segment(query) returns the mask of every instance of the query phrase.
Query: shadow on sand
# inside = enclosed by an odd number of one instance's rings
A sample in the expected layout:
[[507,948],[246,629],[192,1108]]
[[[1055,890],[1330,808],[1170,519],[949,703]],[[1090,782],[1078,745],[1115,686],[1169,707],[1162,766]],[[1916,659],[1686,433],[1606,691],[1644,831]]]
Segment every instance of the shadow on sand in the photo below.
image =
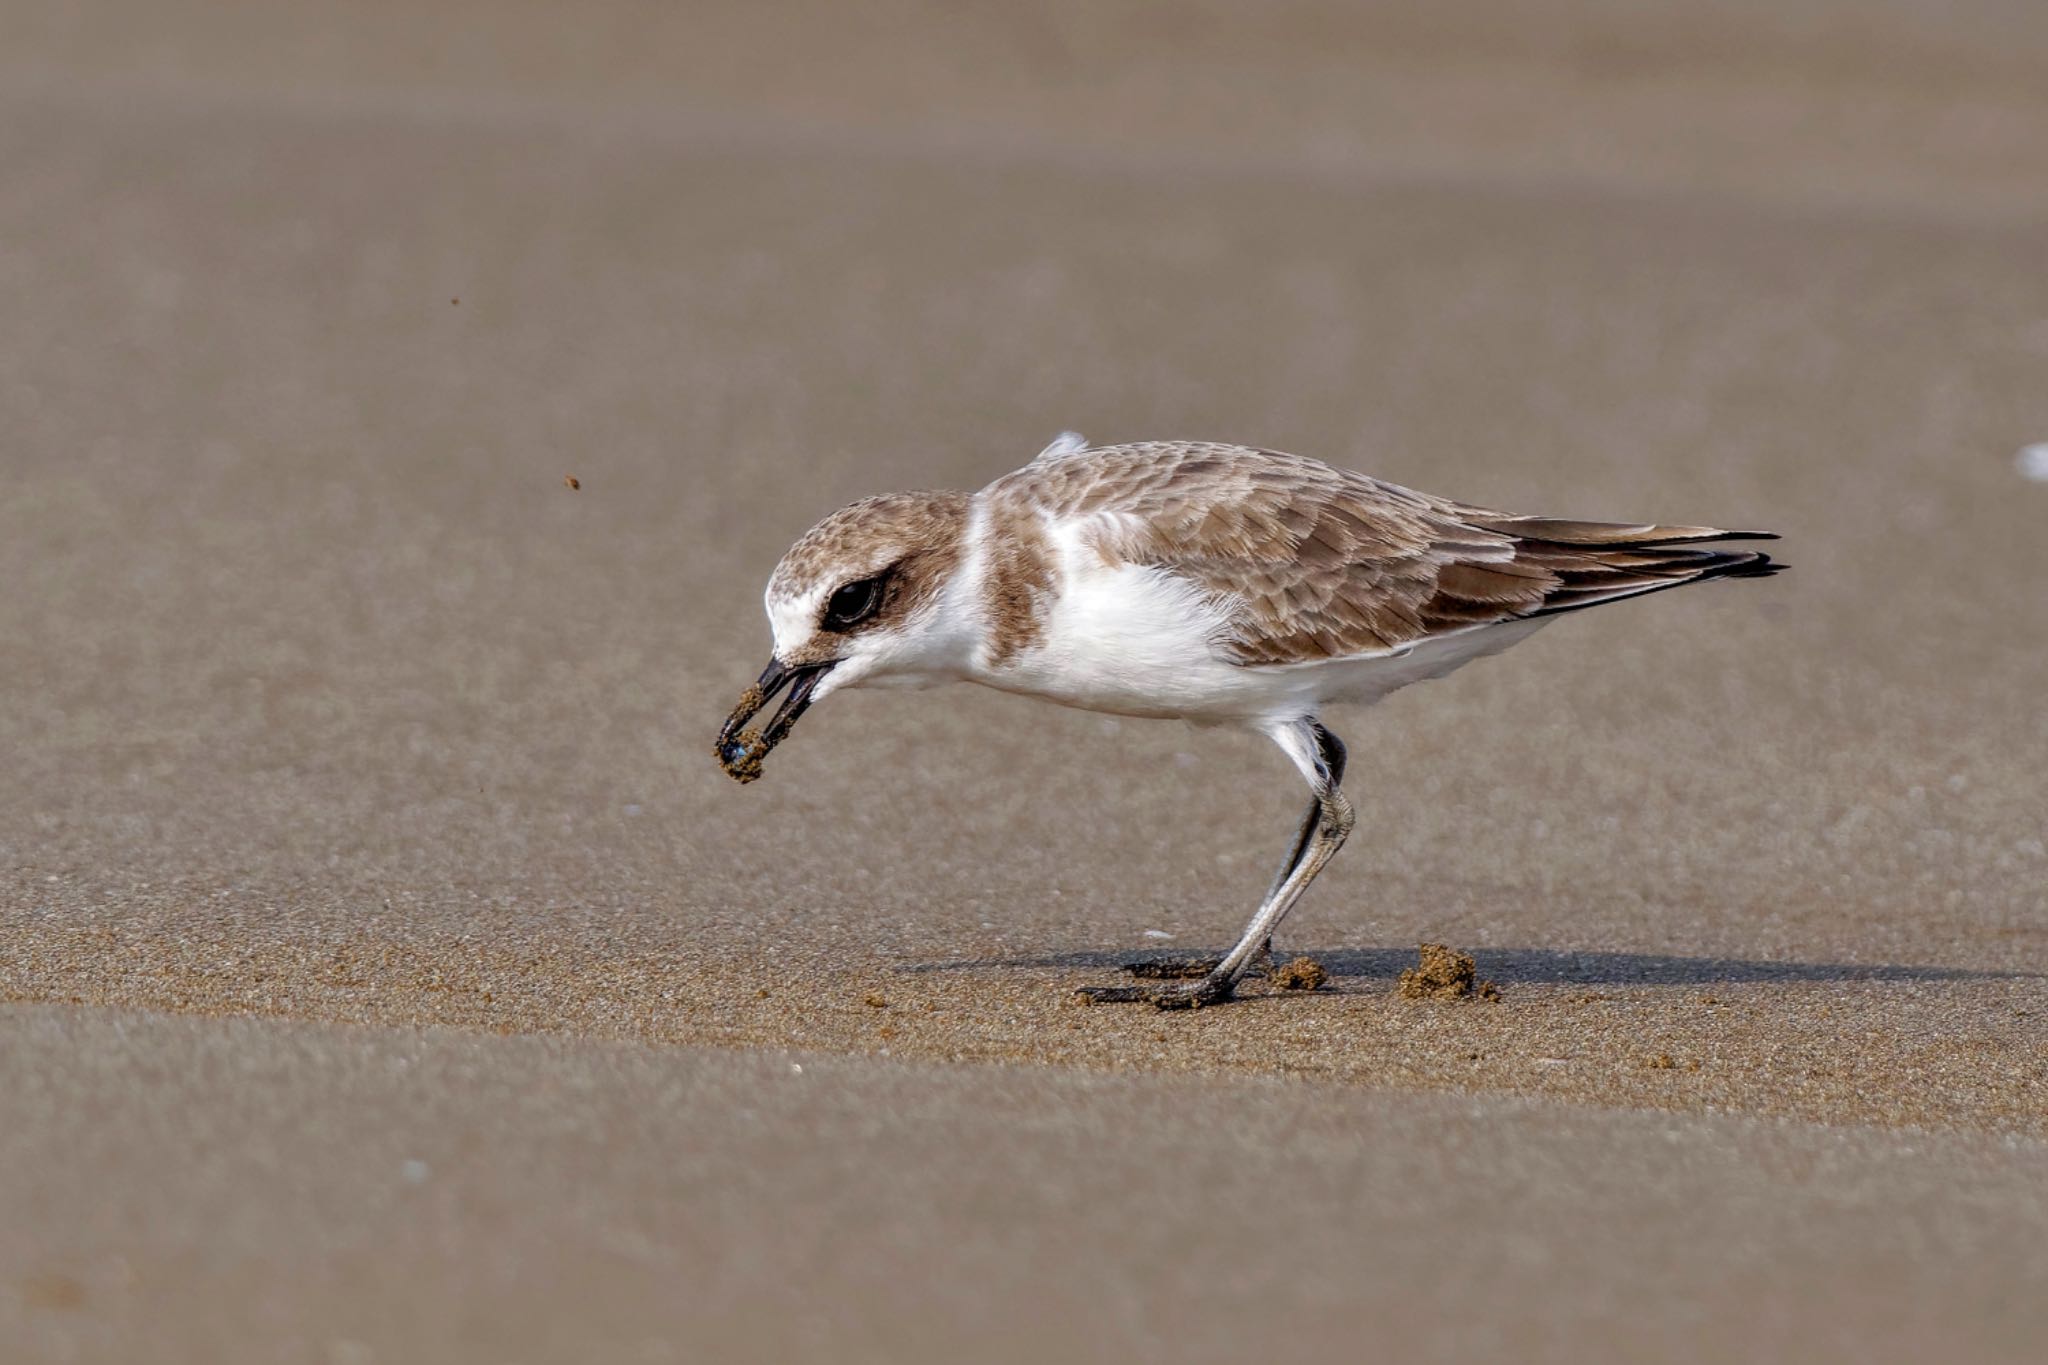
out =
[[[1968,969],[1937,966],[1751,960],[1590,951],[1579,952],[1528,948],[1471,949],[1480,973],[1504,984],[1645,985],[1693,986],[1761,982],[1919,982],[2041,979],[2043,973]],[[962,959],[904,964],[902,972],[925,973],[1013,968],[1059,968],[1114,973],[1130,963],[1181,959],[1202,955],[1199,949],[1179,949],[1170,951],[1086,952],[1025,957]],[[1319,961],[1335,977],[1393,979],[1418,960],[1415,949],[1314,949],[1282,944],[1283,959],[1302,953]]]

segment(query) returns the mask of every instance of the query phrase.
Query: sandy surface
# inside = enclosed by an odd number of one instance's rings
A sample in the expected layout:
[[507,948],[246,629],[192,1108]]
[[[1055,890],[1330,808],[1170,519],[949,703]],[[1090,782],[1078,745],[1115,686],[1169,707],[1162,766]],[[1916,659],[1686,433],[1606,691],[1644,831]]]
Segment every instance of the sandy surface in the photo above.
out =
[[[1078,9],[1053,26],[1104,70],[1029,62],[996,19],[921,20],[901,59],[949,118],[909,101],[867,45],[800,23],[772,80],[738,80],[756,20],[709,15],[703,43],[630,42],[646,16],[621,4],[568,40],[550,13],[358,6],[348,24],[188,6],[8,7],[0,50],[0,756],[0,999],[629,1041],[999,1063],[976,1073],[846,1066],[847,1086],[1146,1087],[1171,1070],[1176,1095],[1271,1094],[1248,1073],[1295,1073],[1346,1111],[1540,1113],[1594,1158],[1660,1126],[1734,1151],[1786,1130],[1707,1115],[1917,1128],[2019,1170],[2048,1131],[2047,488],[2018,476],[2014,450],[2048,436],[2048,82],[2038,6],[1801,8],[1570,6],[1569,43],[1382,17],[1355,29],[1306,6],[1257,43],[1225,12],[1138,44],[1122,9]],[[1299,791],[1262,740],[1077,714],[972,690],[833,698],[743,791],[708,758],[708,737],[765,655],[758,589],[786,542],[838,502],[892,486],[979,486],[1066,426],[1105,440],[1180,434],[1261,442],[1515,510],[1775,527],[1793,574],[1603,610],[1335,727],[1351,743],[1359,831],[1282,935],[1333,972],[1332,989],[1174,1017],[1070,1002],[1130,957],[1227,945],[1284,846]],[[1501,1001],[1402,1001],[1393,985],[1421,939],[1470,949]],[[143,1054],[300,1046],[253,1025],[129,1024]],[[625,1057],[731,1079],[760,1060],[587,1047],[562,1037],[510,1057]],[[95,1047],[97,1023],[31,1010],[45,1056]],[[1294,94],[1251,107],[1203,73],[1238,63]],[[1385,80],[1336,78],[1367,47]]]
[[725,1],[611,0],[571,7],[542,0],[359,0],[341,13],[317,0],[8,0],[0,6],[0,73],[17,85],[99,94],[142,89],[273,107],[280,101],[330,112],[403,109],[432,118],[549,119],[650,129],[686,122],[695,135],[756,147],[792,136],[859,154],[910,149],[949,157],[1044,155],[1138,168],[1277,169],[1330,175],[1665,189],[1916,211],[1934,197],[1944,211],[2035,216],[2048,202],[2048,11],[2031,0],[1380,0],[1186,0],[1054,0],[968,8],[942,0],[787,0],[769,7]]
[[2048,1192],[2042,1143],[1717,1118],[1685,1121],[1500,1099],[1407,1096],[1267,1081],[1100,1076],[1053,1068],[946,1068],[859,1059],[201,1020],[31,1007],[0,1014],[0,1351],[7,1359],[296,1362],[686,1360],[1022,1361],[1312,1359],[1881,1362],[2034,1360],[2048,1319]]

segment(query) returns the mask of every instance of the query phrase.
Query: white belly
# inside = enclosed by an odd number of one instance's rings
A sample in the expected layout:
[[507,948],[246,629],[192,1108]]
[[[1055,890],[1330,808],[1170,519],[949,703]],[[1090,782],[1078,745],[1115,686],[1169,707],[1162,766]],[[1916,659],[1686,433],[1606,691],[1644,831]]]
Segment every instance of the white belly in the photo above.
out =
[[1106,566],[1095,556],[1092,565],[1077,555],[1066,565],[1036,641],[1000,664],[977,666],[972,679],[997,688],[1039,696],[1081,708],[1129,715],[1229,719],[1260,713],[1261,680],[1223,659],[1215,644],[1223,628],[1222,613],[1194,586],[1157,570],[1130,565]]
[[1087,547],[1069,545],[1062,557],[1059,594],[1050,600],[1040,639],[999,665],[982,660],[968,674],[973,681],[1086,709],[1142,717],[1179,717],[1200,722],[1257,724],[1315,714],[1330,704],[1369,704],[1410,683],[1444,675],[1471,659],[1506,648],[1545,623],[1540,620],[1509,622],[1424,642],[1387,654],[1273,667],[1247,667],[1229,661],[1220,643],[1227,638],[1227,612],[1192,583],[1158,570],[1130,565],[1107,565]]

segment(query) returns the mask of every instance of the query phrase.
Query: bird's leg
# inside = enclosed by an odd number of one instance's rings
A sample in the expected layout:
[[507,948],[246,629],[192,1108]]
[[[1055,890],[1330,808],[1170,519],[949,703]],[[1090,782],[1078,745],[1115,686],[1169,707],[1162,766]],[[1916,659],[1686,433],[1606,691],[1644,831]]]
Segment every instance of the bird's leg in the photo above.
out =
[[[1206,977],[1218,967],[1223,958],[1212,956],[1203,958],[1179,958],[1136,961],[1124,964],[1124,970],[1132,976],[1145,979],[1186,979]],[[1305,856],[1321,817],[1321,802],[1312,800],[1304,815],[1290,854],[1278,870],[1262,900],[1262,905],[1274,898]],[[1270,935],[1261,945],[1254,965],[1246,973],[1255,976],[1269,972],[1272,964],[1272,943]]]
[[1160,987],[1083,987],[1079,994],[1092,1003],[1150,1002],[1161,1008],[1197,1007],[1229,999],[1257,952],[1270,943],[1273,931],[1348,836],[1356,820],[1352,808],[1340,789],[1346,755],[1341,741],[1314,720],[1302,719],[1273,728],[1269,733],[1304,773],[1315,795],[1316,806],[1300,850],[1246,926],[1235,946],[1200,980],[1187,985]]

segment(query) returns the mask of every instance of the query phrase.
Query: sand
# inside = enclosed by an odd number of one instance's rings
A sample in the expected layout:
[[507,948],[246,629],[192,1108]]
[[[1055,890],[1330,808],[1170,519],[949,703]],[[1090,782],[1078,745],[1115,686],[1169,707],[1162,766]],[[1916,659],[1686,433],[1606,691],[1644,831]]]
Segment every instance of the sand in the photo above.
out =
[[1313,991],[1323,988],[1328,982],[1328,972],[1318,961],[1305,955],[1300,955],[1274,967],[1269,974],[1269,979],[1282,990]]
[[827,1054],[660,1047],[446,1030],[407,1031],[25,1007],[0,1012],[0,1206],[0,1351],[9,1361],[762,1360],[1238,1360],[1270,1353],[1276,1337],[1309,1358],[1892,1361],[2032,1359],[2048,1314],[2034,1286],[2048,1273],[2040,1144],[1712,1116],[1690,1119],[1490,1097],[1429,1096],[1258,1079],[1118,1076],[1060,1067],[953,1067]]
[[[1422,1161],[1436,1105],[1532,1134],[1502,1161],[1613,1157],[1640,1209],[1665,1208],[1642,1149],[1664,1139],[1726,1154],[1926,1144],[1925,1184],[2038,1165],[2048,1133],[2047,495],[2013,460],[2047,431],[2047,43],[2032,7],[1890,7],[1847,28],[1844,5],[1762,8],[1585,5],[1541,42],[1389,11],[1367,24],[1304,4],[1257,43],[1227,11],[1144,45],[1115,6],[1016,31],[991,17],[921,24],[896,69],[853,42],[825,81],[689,79],[758,36],[736,7],[684,46],[629,40],[646,13],[623,3],[569,45],[548,14],[495,15],[490,45],[454,41],[476,17],[459,4],[328,17],[121,3],[14,14],[0,52],[0,411],[6,415],[0,558],[0,996],[52,1057],[105,1050],[104,1019],[167,1075],[190,1046],[228,1060],[306,1044],[311,1059],[423,1037],[571,1079],[619,1052],[709,1074],[795,1048],[868,1085],[1013,1094],[1025,1110],[1088,1086],[1137,1112],[1165,1087],[1194,1108],[1316,1102],[1385,1119],[1389,1162]],[[1792,573],[1600,610],[1334,727],[1349,743],[1358,832],[1281,932],[1275,959],[1314,958],[1319,990],[1252,981],[1237,1004],[1177,1014],[1072,1003],[1135,959],[1220,952],[1285,851],[1300,784],[1262,740],[1064,711],[979,691],[835,696],[809,712],[761,783],[736,787],[706,749],[768,647],[759,590],[788,540],[839,502],[892,487],[979,486],[1067,427],[1102,440],[1181,434],[1262,442],[1518,511],[1771,527]],[[1457,945],[1500,1001],[1406,1002],[1395,984],[1422,941]],[[150,1111],[108,1104],[107,1161],[78,1169],[115,1204],[148,1185]],[[77,1270],[26,1259],[13,1312],[94,1314],[104,1301]],[[1674,1333],[1705,1303],[1669,1261],[1633,1281]],[[1871,1273],[1917,1304],[1947,1283],[1932,1257]],[[784,1149],[781,1179],[832,1170],[822,1134]],[[62,1152],[61,1091],[16,1140]],[[1065,1204],[1018,1215],[1017,1239],[1050,1242]],[[1983,1284],[2014,1286],[2022,1268],[1968,1243]],[[1273,1280],[1264,1303],[1312,1312],[1331,1301]],[[1815,1229],[1830,1247],[1870,1234],[1860,1211]],[[1552,1286],[1532,1282],[1512,1313],[1541,1325]],[[64,1213],[43,1204],[15,1235],[37,1245]],[[1939,1222],[1933,1195],[1892,1228],[1907,1238]],[[1849,1208],[1872,1188],[1814,1158]],[[789,63],[835,33],[793,26]],[[1253,72],[1293,98],[1236,99]],[[110,1213],[99,1253],[137,1232]]]
[[1425,943],[1419,945],[1416,965],[1402,970],[1396,982],[1398,994],[1403,998],[1413,1000],[1478,998],[1496,1002],[1501,996],[1497,984],[1477,976],[1476,961],[1471,955],[1440,944]]

